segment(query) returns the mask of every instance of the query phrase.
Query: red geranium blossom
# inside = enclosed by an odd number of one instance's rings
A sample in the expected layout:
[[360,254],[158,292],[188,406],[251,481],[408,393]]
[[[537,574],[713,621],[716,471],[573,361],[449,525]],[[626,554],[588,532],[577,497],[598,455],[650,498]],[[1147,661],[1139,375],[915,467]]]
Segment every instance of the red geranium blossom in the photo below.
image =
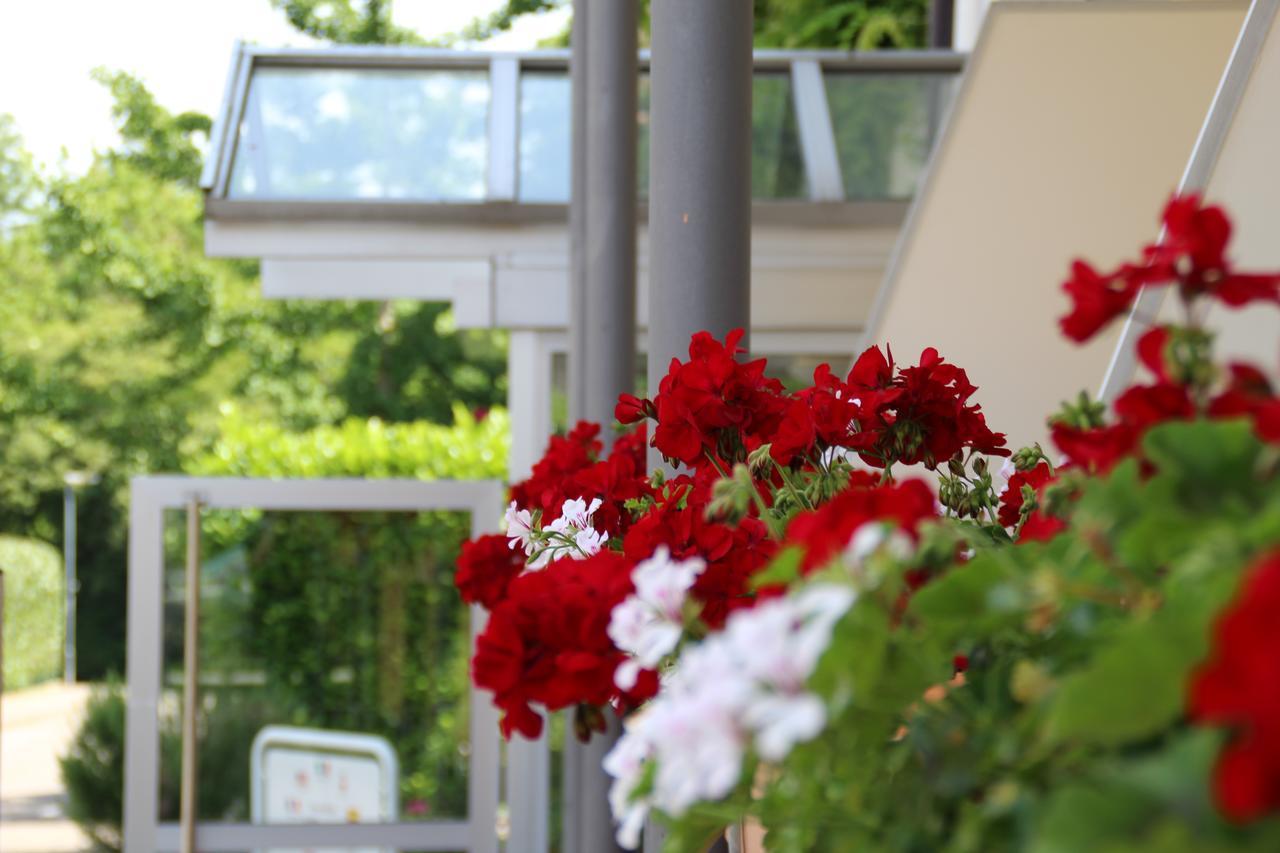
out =
[[457,562],[455,584],[464,602],[482,605],[491,610],[505,597],[508,586],[525,569],[525,557],[522,551],[510,548],[508,538],[503,535],[484,535],[463,543]]
[[695,468],[709,464],[709,456],[732,462],[741,460],[747,451],[773,437],[787,403],[780,381],[764,377],[765,360],[740,363],[735,357],[743,351],[738,345],[745,333],[740,328],[729,333],[723,344],[704,331],[692,336],[687,363],[674,358],[652,402],[627,396],[620,399],[616,413],[624,422],[652,416],[657,422],[652,444],[667,458]]
[[720,629],[732,610],[751,606],[755,602],[750,592],[750,579],[776,555],[777,543],[768,538],[765,525],[757,518],[744,518],[735,526],[707,520],[705,512],[710,487],[682,476],[669,484],[666,497],[656,503],[627,533],[623,546],[627,558],[636,563],[651,556],[659,545],[667,547],[673,559],[701,558],[707,563],[690,590],[691,597],[701,604],[700,618],[711,628]]
[[1242,822],[1255,819],[1280,808],[1280,635],[1280,626],[1275,617],[1280,611],[1280,552],[1273,552],[1260,560],[1248,574],[1235,601],[1221,614],[1214,628],[1211,657],[1194,675],[1190,685],[1189,714],[1199,724],[1226,726],[1233,730],[1233,737],[1221,754],[1214,772],[1214,790],[1219,807],[1228,818]]
[[478,640],[472,668],[475,685],[493,692],[495,705],[504,712],[501,731],[509,738],[514,730],[532,739],[541,733],[543,720],[529,705],[535,702],[552,711],[583,704],[601,707],[617,699],[628,705],[644,700],[656,690],[656,681],[648,677],[624,697],[614,684],[613,673],[625,656],[616,649],[606,633],[612,610],[632,591],[631,562],[617,552],[603,551],[586,560],[561,559],[540,571],[527,572],[510,583],[506,598],[496,606]]
[[859,357],[848,377],[848,393],[857,399],[859,432],[844,442],[844,446],[857,450],[868,464],[883,468],[896,462],[908,465],[922,463],[931,468],[944,463],[962,449],[998,456],[1010,456],[1003,434],[993,432],[988,428],[980,406],[968,402],[977,388],[970,382],[964,370],[945,361],[934,348],[924,349],[917,366],[901,369],[895,378],[891,355],[887,357],[876,347],[871,347]]
[[1128,312],[1142,287],[1175,284],[1184,301],[1206,296],[1234,308],[1258,301],[1280,302],[1280,273],[1243,273],[1235,271],[1226,254],[1232,230],[1230,220],[1220,206],[1204,205],[1198,193],[1173,197],[1166,206],[1163,216],[1164,234],[1161,242],[1147,246],[1139,263],[1124,263],[1111,272],[1100,272],[1084,261],[1074,260],[1069,278],[1062,286],[1072,303],[1072,310],[1060,320],[1062,331],[1073,340],[1084,343],[1117,317]]
[[849,545],[852,538],[859,528],[871,521],[892,521],[914,539],[921,521],[936,517],[936,502],[932,491],[922,480],[912,479],[900,483],[869,487],[860,483],[845,489],[824,505],[794,517],[787,530],[786,543],[802,545],[806,550],[800,566],[803,574],[825,566]]
[[1023,487],[1028,485],[1038,497],[1043,491],[1044,487],[1054,479],[1048,464],[1041,462],[1029,470],[1016,472],[1009,480],[1005,492],[1001,495],[998,516],[1000,524],[1006,527],[1013,527],[1017,525],[1021,517],[1024,501]]

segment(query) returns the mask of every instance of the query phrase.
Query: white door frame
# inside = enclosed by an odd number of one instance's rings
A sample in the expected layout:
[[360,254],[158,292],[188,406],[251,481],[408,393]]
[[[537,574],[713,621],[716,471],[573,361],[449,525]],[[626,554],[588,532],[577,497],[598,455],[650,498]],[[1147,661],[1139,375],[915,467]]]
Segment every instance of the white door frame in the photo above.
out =
[[[437,481],[337,479],[285,480],[167,476],[143,476],[132,480],[128,556],[127,699],[124,810],[124,850],[128,853],[156,853],[179,850],[179,824],[158,822],[159,746],[158,716],[162,671],[163,581],[163,525],[165,509],[183,509],[193,497],[206,509],[252,509],[286,511],[469,511],[472,536],[495,531],[503,510],[505,486],[497,481]],[[470,705],[470,763],[467,819],[459,820],[333,825],[306,824],[274,826],[217,822],[197,824],[200,853],[231,853],[253,848],[365,846],[434,851],[464,850],[468,853],[496,853],[500,763],[497,714],[488,695],[473,690]],[[472,643],[484,624],[484,610],[474,606],[471,611]]]

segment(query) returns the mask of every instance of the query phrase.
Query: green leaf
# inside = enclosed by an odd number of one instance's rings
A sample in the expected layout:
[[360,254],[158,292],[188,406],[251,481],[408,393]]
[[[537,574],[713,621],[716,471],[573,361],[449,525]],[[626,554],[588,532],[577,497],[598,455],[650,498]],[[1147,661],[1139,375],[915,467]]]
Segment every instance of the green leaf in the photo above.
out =
[[799,571],[804,552],[799,546],[791,546],[783,549],[768,565],[764,570],[751,577],[751,590],[758,590],[765,587],[779,585],[789,585],[798,580],[800,576]]

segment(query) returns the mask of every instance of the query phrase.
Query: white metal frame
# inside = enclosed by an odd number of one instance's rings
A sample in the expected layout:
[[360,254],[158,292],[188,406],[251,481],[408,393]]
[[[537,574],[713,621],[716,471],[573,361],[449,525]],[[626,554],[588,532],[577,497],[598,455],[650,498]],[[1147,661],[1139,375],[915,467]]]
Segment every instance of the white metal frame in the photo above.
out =
[[[1280,0],[1253,0],[1179,185],[1178,193],[1202,192],[1207,188],[1221,152],[1280,5]],[[1159,317],[1169,287],[1143,287],[1126,320],[1098,394],[1100,401],[1111,402],[1132,382],[1137,366],[1137,341],[1155,317]]]
[[[439,481],[332,479],[298,480],[145,476],[131,482],[128,589],[126,754],[124,804],[124,848],[127,853],[156,853],[179,850],[179,825],[158,823],[159,744],[158,717],[162,671],[163,583],[163,535],[165,510],[183,508],[194,498],[206,509],[250,509],[296,511],[464,511],[470,514],[472,536],[495,530],[504,504],[505,486],[497,481]],[[226,853],[264,847],[365,846],[476,853],[496,853],[500,773],[500,757],[497,715],[488,696],[474,690],[471,699],[468,819],[462,820],[340,825],[255,825],[247,823],[199,823],[199,849],[204,853]],[[484,624],[484,610],[473,606],[471,613],[472,643]]]

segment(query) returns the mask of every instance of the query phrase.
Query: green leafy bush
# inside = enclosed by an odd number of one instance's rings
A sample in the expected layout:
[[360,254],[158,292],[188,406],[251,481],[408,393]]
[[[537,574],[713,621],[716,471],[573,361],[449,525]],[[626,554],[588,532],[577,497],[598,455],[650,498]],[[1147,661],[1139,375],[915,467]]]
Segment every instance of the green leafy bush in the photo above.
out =
[[64,576],[62,560],[56,549],[44,542],[0,535],[0,568],[4,573],[4,599],[3,630],[4,652],[4,684],[6,689],[18,689],[58,676],[63,670]]
[[[98,850],[117,851],[121,849],[122,830],[126,701],[123,687],[114,681],[95,688],[88,702],[84,721],[66,756],[60,759],[62,777],[68,800],[68,815],[86,832]],[[198,737],[201,751],[198,810],[202,818],[227,818],[245,815],[249,788],[249,767],[245,746],[262,726],[271,721],[268,706],[233,695],[229,697],[204,697]],[[177,814],[180,790],[181,723],[171,693],[159,717],[160,753],[160,814],[168,816]]]

